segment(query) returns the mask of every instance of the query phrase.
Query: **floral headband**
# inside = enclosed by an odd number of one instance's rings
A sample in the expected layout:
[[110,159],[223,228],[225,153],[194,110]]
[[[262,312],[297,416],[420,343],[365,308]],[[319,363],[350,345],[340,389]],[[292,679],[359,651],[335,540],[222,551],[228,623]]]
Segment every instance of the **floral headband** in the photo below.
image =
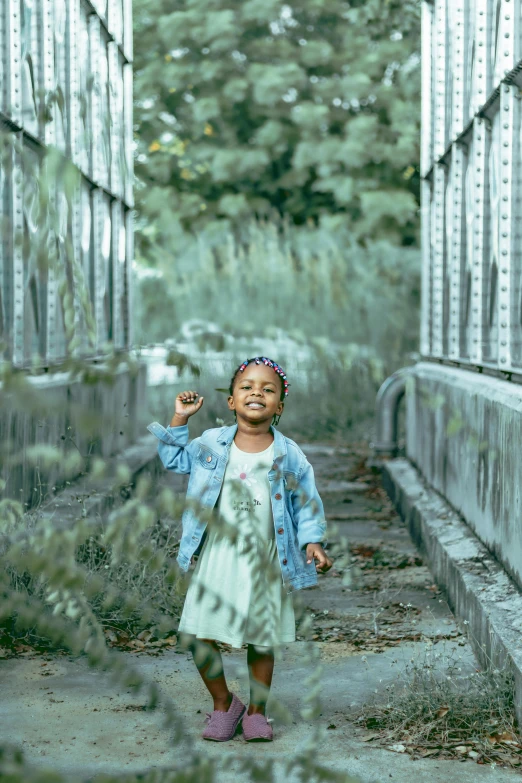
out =
[[266,366],[270,367],[281,377],[285,396],[288,396],[288,389],[289,385],[285,371],[275,362],[266,357],[253,357],[255,358],[248,359],[240,365],[237,371],[242,373],[250,363],[254,363],[258,365],[263,364]]

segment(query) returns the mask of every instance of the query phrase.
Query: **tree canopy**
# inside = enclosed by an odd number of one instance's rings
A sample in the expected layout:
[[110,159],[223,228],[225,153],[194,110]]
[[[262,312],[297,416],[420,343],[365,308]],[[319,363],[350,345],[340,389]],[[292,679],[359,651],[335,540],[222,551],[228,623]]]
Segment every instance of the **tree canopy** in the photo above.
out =
[[401,245],[417,243],[420,34],[419,0],[303,0],[292,6],[276,0],[141,0],[135,7],[135,71],[138,201],[150,235],[172,223],[174,214],[184,229],[196,229],[213,220],[282,215],[296,224],[341,221],[360,242],[381,237]]

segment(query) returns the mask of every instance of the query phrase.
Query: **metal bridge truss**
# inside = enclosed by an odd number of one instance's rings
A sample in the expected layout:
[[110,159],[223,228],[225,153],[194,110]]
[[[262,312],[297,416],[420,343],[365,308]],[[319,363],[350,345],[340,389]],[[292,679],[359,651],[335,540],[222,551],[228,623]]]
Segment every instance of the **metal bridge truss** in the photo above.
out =
[[49,367],[66,357],[67,309],[54,268],[43,269],[37,258],[42,252],[42,226],[46,216],[41,214],[42,174],[47,149],[59,149],[64,161],[71,161],[79,175],[68,189],[66,181],[53,195],[57,217],[53,235],[58,254],[63,253],[81,271],[95,328],[89,342],[81,308],[81,293],[77,285],[70,285],[71,308],[79,340],[75,351],[82,355],[100,355],[108,343],[121,350],[130,344],[129,304],[131,261],[133,255],[132,204],[132,0],[0,0],[0,130],[4,143],[0,171],[0,355],[22,368],[35,361]]
[[423,290],[421,352],[425,358],[452,363],[519,380],[522,371],[522,0],[437,0],[423,3],[423,107],[422,140]]

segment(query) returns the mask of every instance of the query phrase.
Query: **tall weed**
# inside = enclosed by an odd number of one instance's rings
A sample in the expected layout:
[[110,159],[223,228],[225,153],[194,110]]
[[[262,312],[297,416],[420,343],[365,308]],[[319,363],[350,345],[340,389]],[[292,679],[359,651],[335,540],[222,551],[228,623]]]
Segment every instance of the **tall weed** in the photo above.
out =
[[138,312],[137,336],[142,343],[161,341],[174,337],[188,319],[200,318],[218,323],[225,333],[240,337],[259,335],[268,327],[279,327],[299,339],[323,338],[340,344],[353,343],[370,346],[392,364],[417,347],[420,280],[419,252],[415,249],[394,247],[386,243],[377,243],[364,248],[356,244],[342,227],[299,227],[251,221],[235,232],[224,220],[221,226],[212,225],[196,237],[187,236],[170,258],[152,259],[156,266],[151,270],[151,259],[138,259],[136,300]]

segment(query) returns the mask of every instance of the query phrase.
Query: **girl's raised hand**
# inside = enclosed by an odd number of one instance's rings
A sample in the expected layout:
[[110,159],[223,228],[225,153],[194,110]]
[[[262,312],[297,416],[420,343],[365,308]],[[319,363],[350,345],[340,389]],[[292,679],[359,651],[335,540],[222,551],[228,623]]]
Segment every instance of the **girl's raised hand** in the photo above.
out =
[[204,401],[204,397],[198,397],[198,392],[189,390],[187,391],[183,391],[177,395],[175,402],[175,416],[182,418],[187,419],[199,411],[202,406]]

